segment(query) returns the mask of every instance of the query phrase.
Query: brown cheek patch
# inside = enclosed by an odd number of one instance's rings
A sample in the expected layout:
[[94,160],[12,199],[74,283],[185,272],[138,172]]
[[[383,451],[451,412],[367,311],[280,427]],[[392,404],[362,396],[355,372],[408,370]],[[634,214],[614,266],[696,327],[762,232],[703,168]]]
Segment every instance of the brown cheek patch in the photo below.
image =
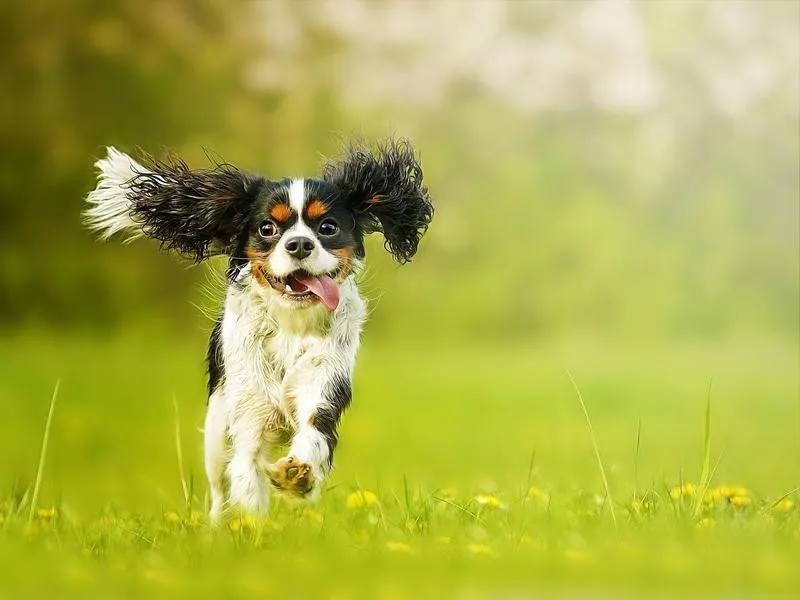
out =
[[265,274],[265,270],[267,269],[269,254],[259,252],[251,248],[249,248],[246,253],[251,265],[252,273],[259,284],[265,286],[270,286]]
[[270,211],[270,215],[277,221],[283,222],[288,220],[291,215],[291,209],[288,205],[284,204],[276,204]]
[[309,204],[306,209],[306,214],[309,219],[315,219],[320,217],[327,212],[327,207],[322,201],[318,199],[313,199]]
[[352,271],[354,249],[350,247],[346,247],[342,248],[329,250],[339,259],[340,269],[336,279],[340,281],[344,280]]

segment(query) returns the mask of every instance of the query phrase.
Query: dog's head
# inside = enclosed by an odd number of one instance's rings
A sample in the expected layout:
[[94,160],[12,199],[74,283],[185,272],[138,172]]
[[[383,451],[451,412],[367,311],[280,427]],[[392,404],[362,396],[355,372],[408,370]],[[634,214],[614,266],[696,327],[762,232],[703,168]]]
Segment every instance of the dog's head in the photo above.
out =
[[160,240],[164,247],[175,250],[198,261],[219,253],[230,256],[229,276],[234,279],[247,271],[262,291],[297,309],[322,303],[333,311],[339,302],[339,285],[365,257],[364,235],[382,231],[387,249],[402,264],[413,257],[434,213],[413,148],[407,141],[389,142],[380,146],[374,154],[362,146],[351,146],[342,160],[326,164],[319,178],[274,180],[242,172],[231,165],[219,165],[211,170],[192,171],[178,159],[159,161],[146,157],[141,164],[110,147],[108,157],[97,162],[100,173],[98,186],[88,197],[87,223],[107,237],[125,229],[135,237],[142,234]]

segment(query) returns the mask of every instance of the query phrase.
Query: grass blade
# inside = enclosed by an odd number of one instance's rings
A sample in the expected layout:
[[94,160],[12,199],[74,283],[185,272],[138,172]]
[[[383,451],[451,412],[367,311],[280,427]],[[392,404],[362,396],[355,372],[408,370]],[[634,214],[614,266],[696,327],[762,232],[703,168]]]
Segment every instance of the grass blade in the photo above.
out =
[[695,503],[692,514],[696,517],[699,513],[702,503],[703,496],[710,482],[709,470],[710,472],[710,455],[711,439],[710,432],[711,410],[711,388],[712,382],[709,382],[707,397],[704,432],[704,443],[702,469],[699,481],[699,489],[700,493],[695,497]]
[[176,452],[180,479],[186,507],[188,512],[190,509],[190,497],[184,470],[180,427],[179,410],[177,400],[173,395],[173,404],[175,415],[175,436]]
[[37,471],[30,507],[28,520],[29,524],[33,521],[37,506],[40,488],[48,446],[55,404],[60,385],[60,380],[58,380],[55,385],[51,400],[42,443]]
[[565,367],[566,372],[576,392],[587,421],[595,453],[598,463],[610,510],[611,516],[615,529],[617,528],[617,522],[612,498],[603,462],[600,453],[593,427],[590,417],[581,393],[570,371]]
[[640,450],[641,430],[641,418],[637,418],[637,430],[635,450],[634,467],[634,482],[633,499],[637,501],[638,487],[638,467]]

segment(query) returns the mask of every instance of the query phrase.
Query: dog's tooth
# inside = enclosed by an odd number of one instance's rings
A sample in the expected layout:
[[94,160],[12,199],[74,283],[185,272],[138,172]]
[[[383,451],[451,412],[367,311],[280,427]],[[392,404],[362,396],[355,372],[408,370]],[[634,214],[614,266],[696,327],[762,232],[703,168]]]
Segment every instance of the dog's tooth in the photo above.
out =
[[290,293],[292,292],[292,290],[289,284],[286,284],[285,288],[285,292]]

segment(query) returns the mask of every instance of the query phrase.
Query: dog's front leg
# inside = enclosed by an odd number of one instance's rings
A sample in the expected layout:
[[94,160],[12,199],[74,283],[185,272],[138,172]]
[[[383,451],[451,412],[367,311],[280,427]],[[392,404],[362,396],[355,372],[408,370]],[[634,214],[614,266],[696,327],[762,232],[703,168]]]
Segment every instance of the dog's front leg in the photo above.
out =
[[337,442],[337,428],[341,414],[350,402],[351,396],[350,374],[316,361],[315,368],[311,371],[301,372],[292,386],[287,389],[294,405],[295,423],[296,430],[287,455],[268,468],[269,478],[276,489],[284,491],[297,498],[314,500],[318,498],[325,478],[333,465],[333,455]]
[[229,493],[231,505],[249,513],[265,513],[269,510],[270,488],[262,476],[267,464],[267,451],[264,440],[264,423],[259,414],[250,414],[244,412],[236,416],[231,424],[229,432],[232,444],[232,456],[227,468],[230,487]]

